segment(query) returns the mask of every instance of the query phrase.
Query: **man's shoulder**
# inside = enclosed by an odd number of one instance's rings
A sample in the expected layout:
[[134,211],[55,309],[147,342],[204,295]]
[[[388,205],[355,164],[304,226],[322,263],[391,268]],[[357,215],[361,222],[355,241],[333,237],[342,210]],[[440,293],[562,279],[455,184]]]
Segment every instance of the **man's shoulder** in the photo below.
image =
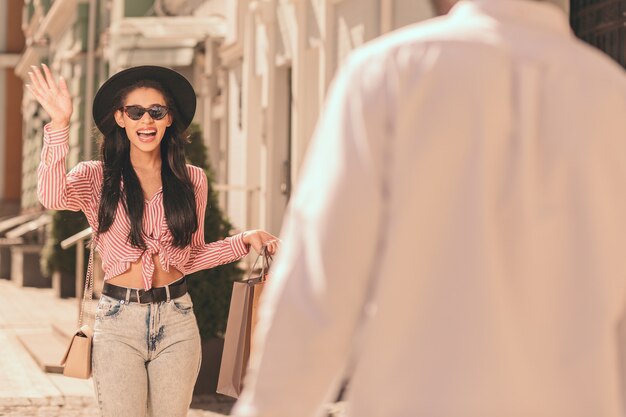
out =
[[573,43],[570,55],[571,56],[572,64],[577,63],[573,67],[578,71],[585,72],[591,77],[597,81],[609,84],[615,89],[621,89],[626,94],[626,70],[608,55],[599,49],[586,43],[578,39]]
[[392,31],[382,35],[366,43],[352,52],[350,57],[354,60],[358,60],[377,59],[396,50],[409,46],[416,46],[444,39],[449,27],[448,22],[448,18],[444,16],[424,20]]
[[368,42],[352,51],[347,61],[352,67],[361,71],[369,71],[378,67],[385,66],[391,62],[399,64],[412,62],[416,59],[420,59],[430,49],[439,49],[445,45],[446,51],[450,48],[461,51],[471,44],[487,43],[488,36],[484,34],[475,35],[477,31],[473,30],[471,24],[462,24],[448,16],[439,16],[411,24],[382,35]]

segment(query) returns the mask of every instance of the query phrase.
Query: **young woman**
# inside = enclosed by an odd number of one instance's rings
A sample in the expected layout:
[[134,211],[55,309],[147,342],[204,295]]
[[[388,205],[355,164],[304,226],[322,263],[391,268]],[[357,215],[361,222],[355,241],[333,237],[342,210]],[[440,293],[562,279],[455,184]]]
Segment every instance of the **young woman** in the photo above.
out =
[[72,100],[65,81],[56,82],[47,66],[33,67],[29,75],[32,83],[27,86],[51,118],[51,123],[45,126],[42,159],[38,171],[39,199],[49,209],[83,211],[96,234],[96,246],[102,258],[105,282],[97,309],[93,343],[93,380],[102,415],[106,417],[131,416],[175,417],[187,415],[201,359],[199,332],[184,277],[193,272],[238,260],[247,254],[251,245],[258,252],[265,244],[271,254],[276,251],[278,242],[275,236],[260,230],[249,231],[209,244],[204,243],[204,216],[207,199],[207,178],[200,168],[186,164],[183,150],[184,132],[192,121],[196,105],[195,91],[183,76],[170,69],[152,66],[134,67],[113,75],[97,92],[93,105],[94,120],[102,134],[101,161],[83,161],[66,174],[69,124],[72,111]]

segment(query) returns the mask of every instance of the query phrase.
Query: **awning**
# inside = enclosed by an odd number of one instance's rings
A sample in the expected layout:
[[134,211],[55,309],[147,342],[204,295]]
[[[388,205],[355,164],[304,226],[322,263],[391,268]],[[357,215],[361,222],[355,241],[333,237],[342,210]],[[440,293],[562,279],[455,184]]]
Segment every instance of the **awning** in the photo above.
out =
[[22,224],[22,225],[6,233],[6,237],[10,239],[17,238],[21,237],[27,233],[38,229],[52,222],[52,215],[45,213],[47,214],[41,214],[35,219]]
[[6,219],[0,220],[0,234],[12,229],[36,218],[42,214],[39,212],[37,213],[24,214],[12,217]]
[[193,47],[182,47],[178,48],[165,48],[139,49],[127,50],[123,49],[118,51],[116,58],[116,62],[119,67],[124,68],[143,65],[153,65],[157,64],[172,67],[184,67],[192,64],[195,51]]
[[220,38],[224,36],[226,31],[225,23],[222,18],[214,17],[188,16],[176,16],[172,17],[147,17],[125,18],[113,23],[109,32],[110,37],[108,51],[110,69],[113,74],[123,68],[139,65],[154,64],[172,67],[186,67],[192,64],[196,47],[209,38]]
[[126,17],[112,24],[110,31],[111,40],[121,42],[131,48],[137,45],[128,45],[129,37],[135,35],[140,35],[139,41],[146,41],[150,39],[159,39],[165,42],[181,42],[192,40],[198,42],[203,40],[208,37],[223,37],[226,32],[226,23],[222,17],[218,16],[207,17],[203,16],[176,16],[174,17]]

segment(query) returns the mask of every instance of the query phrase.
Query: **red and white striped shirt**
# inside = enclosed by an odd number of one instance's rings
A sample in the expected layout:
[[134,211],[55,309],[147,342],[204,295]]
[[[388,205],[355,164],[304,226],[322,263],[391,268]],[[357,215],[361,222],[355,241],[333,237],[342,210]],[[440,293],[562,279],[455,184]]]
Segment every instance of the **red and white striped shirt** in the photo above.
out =
[[[131,264],[141,259],[144,289],[152,288],[152,279],[155,267],[152,255],[158,255],[162,267],[167,272],[172,266],[185,275],[201,270],[232,262],[240,259],[248,253],[249,249],[244,243],[242,233],[219,241],[206,244],[204,240],[204,221],[208,187],[206,176],[201,168],[187,164],[188,172],[195,190],[198,230],[193,234],[191,244],[182,249],[175,246],[165,218],[162,189],[145,202],[143,218],[144,239],[147,246],[146,251],[133,247],[128,240],[130,229],[130,221],[120,201],[115,218],[109,230],[98,238],[98,250],[101,255],[105,281],[128,270]],[[69,128],[53,131],[48,124],[44,130],[44,138],[41,161],[38,170],[38,195],[41,203],[48,209],[77,211],[82,210],[92,228],[96,231],[98,224],[98,214],[103,178],[103,166],[101,161],[83,161],[66,174],[66,156],[69,150],[68,137]]]

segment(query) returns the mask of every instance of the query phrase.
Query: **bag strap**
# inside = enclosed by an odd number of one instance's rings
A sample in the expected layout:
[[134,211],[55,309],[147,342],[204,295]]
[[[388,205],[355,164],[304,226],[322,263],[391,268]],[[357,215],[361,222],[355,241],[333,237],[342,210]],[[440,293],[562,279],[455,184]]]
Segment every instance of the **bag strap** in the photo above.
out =
[[93,288],[94,284],[93,271],[93,257],[96,245],[96,239],[95,232],[92,236],[90,243],[90,252],[88,265],[86,278],[85,279],[85,283],[80,310],[78,327],[81,328],[83,323],[83,318],[86,302],[87,301],[91,302],[93,298]]
[[266,276],[270,268],[271,264],[273,260],[272,256],[267,252],[267,246],[263,244],[261,251],[258,255],[248,273],[246,281],[252,280],[252,274],[259,260],[262,259],[260,281],[262,282],[266,280]]

